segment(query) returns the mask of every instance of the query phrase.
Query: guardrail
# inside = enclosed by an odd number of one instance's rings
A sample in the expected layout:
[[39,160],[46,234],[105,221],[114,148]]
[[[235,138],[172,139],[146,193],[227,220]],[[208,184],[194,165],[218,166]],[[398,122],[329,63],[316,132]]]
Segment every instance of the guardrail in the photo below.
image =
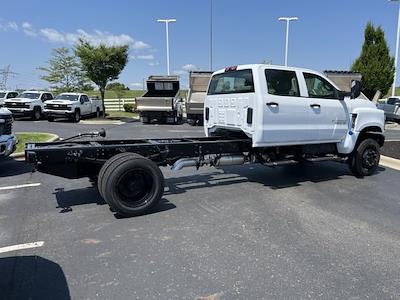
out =
[[131,104],[135,104],[136,99],[134,98],[122,98],[120,99],[106,99],[104,100],[105,106],[107,111],[124,111],[124,107],[123,106],[128,103]]

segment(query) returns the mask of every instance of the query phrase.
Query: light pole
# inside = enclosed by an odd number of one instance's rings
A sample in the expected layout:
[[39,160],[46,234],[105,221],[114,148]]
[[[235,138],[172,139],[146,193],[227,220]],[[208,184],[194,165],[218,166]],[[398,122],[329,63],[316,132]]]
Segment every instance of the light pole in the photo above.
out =
[[[397,32],[395,56],[395,69],[393,85],[392,90],[392,97],[396,96],[395,95],[395,88],[397,76],[397,69],[398,57],[399,43],[400,25],[400,6],[399,4],[398,13],[398,21]],[[399,0],[389,0],[389,2],[399,2]]]
[[214,70],[213,69],[213,0],[210,0],[210,71]]
[[177,22],[176,21],[176,19],[158,19],[157,21],[161,23],[165,23],[166,27],[166,42],[167,60],[167,75],[170,75],[170,64],[169,47],[169,23]]
[[298,17],[281,17],[277,20],[282,21],[286,21],[286,38],[285,55],[285,66],[287,66],[288,62],[288,52],[289,34],[289,27],[290,21],[293,21],[298,20]]

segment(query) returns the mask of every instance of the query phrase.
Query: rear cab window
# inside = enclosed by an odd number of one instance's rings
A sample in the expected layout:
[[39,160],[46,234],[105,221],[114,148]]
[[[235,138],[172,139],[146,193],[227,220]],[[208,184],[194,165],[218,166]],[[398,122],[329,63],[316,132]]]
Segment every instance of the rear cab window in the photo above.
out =
[[211,80],[208,92],[208,95],[231,94],[242,93],[254,93],[254,85],[253,74],[251,69],[245,69],[243,70],[226,71],[226,72],[214,75]]

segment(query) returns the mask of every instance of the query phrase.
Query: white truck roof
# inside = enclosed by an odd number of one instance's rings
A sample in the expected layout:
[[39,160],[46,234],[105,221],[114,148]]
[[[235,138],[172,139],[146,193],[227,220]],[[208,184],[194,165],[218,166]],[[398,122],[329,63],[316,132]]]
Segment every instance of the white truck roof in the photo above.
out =
[[223,73],[230,69],[231,70],[232,70],[257,69],[262,68],[271,69],[282,70],[302,72],[317,74],[322,77],[326,79],[330,83],[337,89],[340,90],[335,83],[322,73],[314,70],[304,68],[285,66],[280,65],[260,64],[246,64],[244,65],[230,66],[226,68],[215,71],[212,76]]

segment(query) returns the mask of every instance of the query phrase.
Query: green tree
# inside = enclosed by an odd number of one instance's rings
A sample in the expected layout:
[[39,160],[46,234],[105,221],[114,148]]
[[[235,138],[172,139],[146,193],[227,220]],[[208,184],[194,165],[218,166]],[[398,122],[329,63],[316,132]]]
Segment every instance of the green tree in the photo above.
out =
[[385,39],[384,32],[380,26],[375,28],[370,21],[366,26],[364,34],[365,38],[360,57],[355,60],[352,66],[352,71],[360,72],[362,75],[362,80],[361,84],[363,93],[370,99],[372,99],[377,91],[381,91],[383,95],[387,94],[393,82],[395,69],[394,62],[394,58],[389,55],[389,48]]
[[48,67],[39,67],[38,69],[45,73],[40,78],[50,83],[52,89],[56,92],[71,92],[79,90],[88,83],[88,80],[77,57],[69,51],[71,50],[67,48],[63,47],[61,48],[57,48],[52,50],[52,55],[48,62]]
[[104,99],[106,86],[109,81],[116,80],[128,62],[128,53],[129,47],[128,45],[122,46],[108,46],[101,44],[97,46],[93,45],[86,41],[81,39],[76,47],[75,53],[79,57],[84,70],[86,71],[88,78],[96,84],[100,90],[101,98],[103,101],[103,108],[105,113]]
[[129,90],[129,87],[125,86],[123,83],[115,82],[111,82],[113,83],[110,83],[106,86],[106,90],[113,90],[117,89],[122,90]]

